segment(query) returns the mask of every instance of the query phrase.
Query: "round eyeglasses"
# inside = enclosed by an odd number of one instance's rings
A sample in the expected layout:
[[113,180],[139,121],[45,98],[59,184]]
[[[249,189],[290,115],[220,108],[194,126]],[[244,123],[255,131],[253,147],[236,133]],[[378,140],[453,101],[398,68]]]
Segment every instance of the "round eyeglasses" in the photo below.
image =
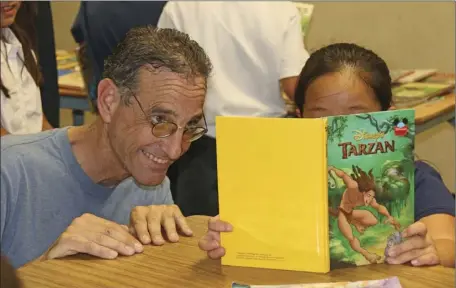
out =
[[[152,127],[151,126],[151,131],[154,136],[158,138],[165,138],[170,136],[175,133],[182,128],[183,132],[182,140],[186,142],[192,142],[200,138],[208,132],[206,120],[203,113],[204,127],[195,125],[185,126],[187,127],[182,127],[173,122],[165,121],[161,121],[158,123],[150,123]],[[132,95],[138,104],[143,114],[147,119],[147,115],[144,110],[141,104],[135,95],[132,92]]]

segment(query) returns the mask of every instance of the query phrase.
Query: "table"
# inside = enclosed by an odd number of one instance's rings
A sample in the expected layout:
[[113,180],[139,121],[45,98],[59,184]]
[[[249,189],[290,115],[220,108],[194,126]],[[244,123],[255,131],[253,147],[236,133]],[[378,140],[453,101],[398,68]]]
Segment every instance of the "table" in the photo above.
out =
[[443,96],[437,97],[433,99],[426,103],[416,106],[415,108],[416,134],[426,130],[431,128],[434,126],[446,121],[454,120],[455,116],[455,94],[453,93]]
[[77,87],[73,88],[67,88],[59,87],[60,103],[60,108],[71,109],[73,117],[73,125],[79,126],[84,124],[84,111],[92,111],[86,91],[81,89]]
[[22,279],[25,288],[56,288],[63,287],[70,288],[81,287],[88,288],[117,287],[121,288],[134,287],[142,288],[146,287],[217,288],[230,287],[232,281],[241,282],[249,284],[284,284],[379,279],[394,276],[398,276],[404,288],[433,288],[454,287],[454,269],[437,266],[417,268],[403,265],[397,266],[382,264],[335,270],[327,274],[320,274],[261,269],[221,266],[219,261],[208,259],[204,253],[198,249],[197,241],[205,233],[207,225],[207,216],[192,216],[187,219],[193,230],[195,237],[181,237],[180,242],[172,244],[168,243],[163,246],[146,246],[143,253],[128,257],[121,257],[115,260],[108,260],[96,259],[86,255],[78,255],[58,260],[51,260],[31,264],[18,269],[18,275]]

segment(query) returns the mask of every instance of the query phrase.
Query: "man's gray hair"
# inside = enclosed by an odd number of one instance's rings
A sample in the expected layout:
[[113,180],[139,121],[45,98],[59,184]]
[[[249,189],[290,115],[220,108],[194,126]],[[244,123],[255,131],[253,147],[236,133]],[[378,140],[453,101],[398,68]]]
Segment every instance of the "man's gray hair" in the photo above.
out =
[[152,67],[156,69],[165,68],[190,79],[193,77],[203,77],[207,80],[212,70],[212,66],[209,58],[201,46],[195,41],[190,39],[189,35],[174,29],[160,29],[150,25],[131,29],[110,56],[105,60],[103,77],[111,79],[119,88],[123,102],[128,105],[131,91],[135,92],[137,88],[137,78],[139,70],[144,67]]

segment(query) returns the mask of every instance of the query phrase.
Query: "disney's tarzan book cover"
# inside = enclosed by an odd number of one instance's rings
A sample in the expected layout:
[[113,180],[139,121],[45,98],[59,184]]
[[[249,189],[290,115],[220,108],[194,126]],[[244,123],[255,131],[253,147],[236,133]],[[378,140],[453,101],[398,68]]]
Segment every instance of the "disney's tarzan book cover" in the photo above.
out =
[[394,110],[390,111],[363,114],[329,117],[327,124],[328,194],[330,251],[331,269],[352,266],[357,266],[383,262],[386,248],[400,241],[400,232],[414,222],[414,153],[415,120],[414,110]]

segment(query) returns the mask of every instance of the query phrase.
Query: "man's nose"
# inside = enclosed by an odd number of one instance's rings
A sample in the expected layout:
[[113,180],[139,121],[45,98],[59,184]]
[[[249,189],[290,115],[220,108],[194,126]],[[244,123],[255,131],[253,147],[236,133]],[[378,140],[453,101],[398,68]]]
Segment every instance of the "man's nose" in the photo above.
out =
[[178,131],[177,132],[165,138],[164,144],[162,148],[167,155],[168,158],[172,160],[176,160],[181,156],[182,152],[182,144],[182,139],[183,137],[182,132]]

